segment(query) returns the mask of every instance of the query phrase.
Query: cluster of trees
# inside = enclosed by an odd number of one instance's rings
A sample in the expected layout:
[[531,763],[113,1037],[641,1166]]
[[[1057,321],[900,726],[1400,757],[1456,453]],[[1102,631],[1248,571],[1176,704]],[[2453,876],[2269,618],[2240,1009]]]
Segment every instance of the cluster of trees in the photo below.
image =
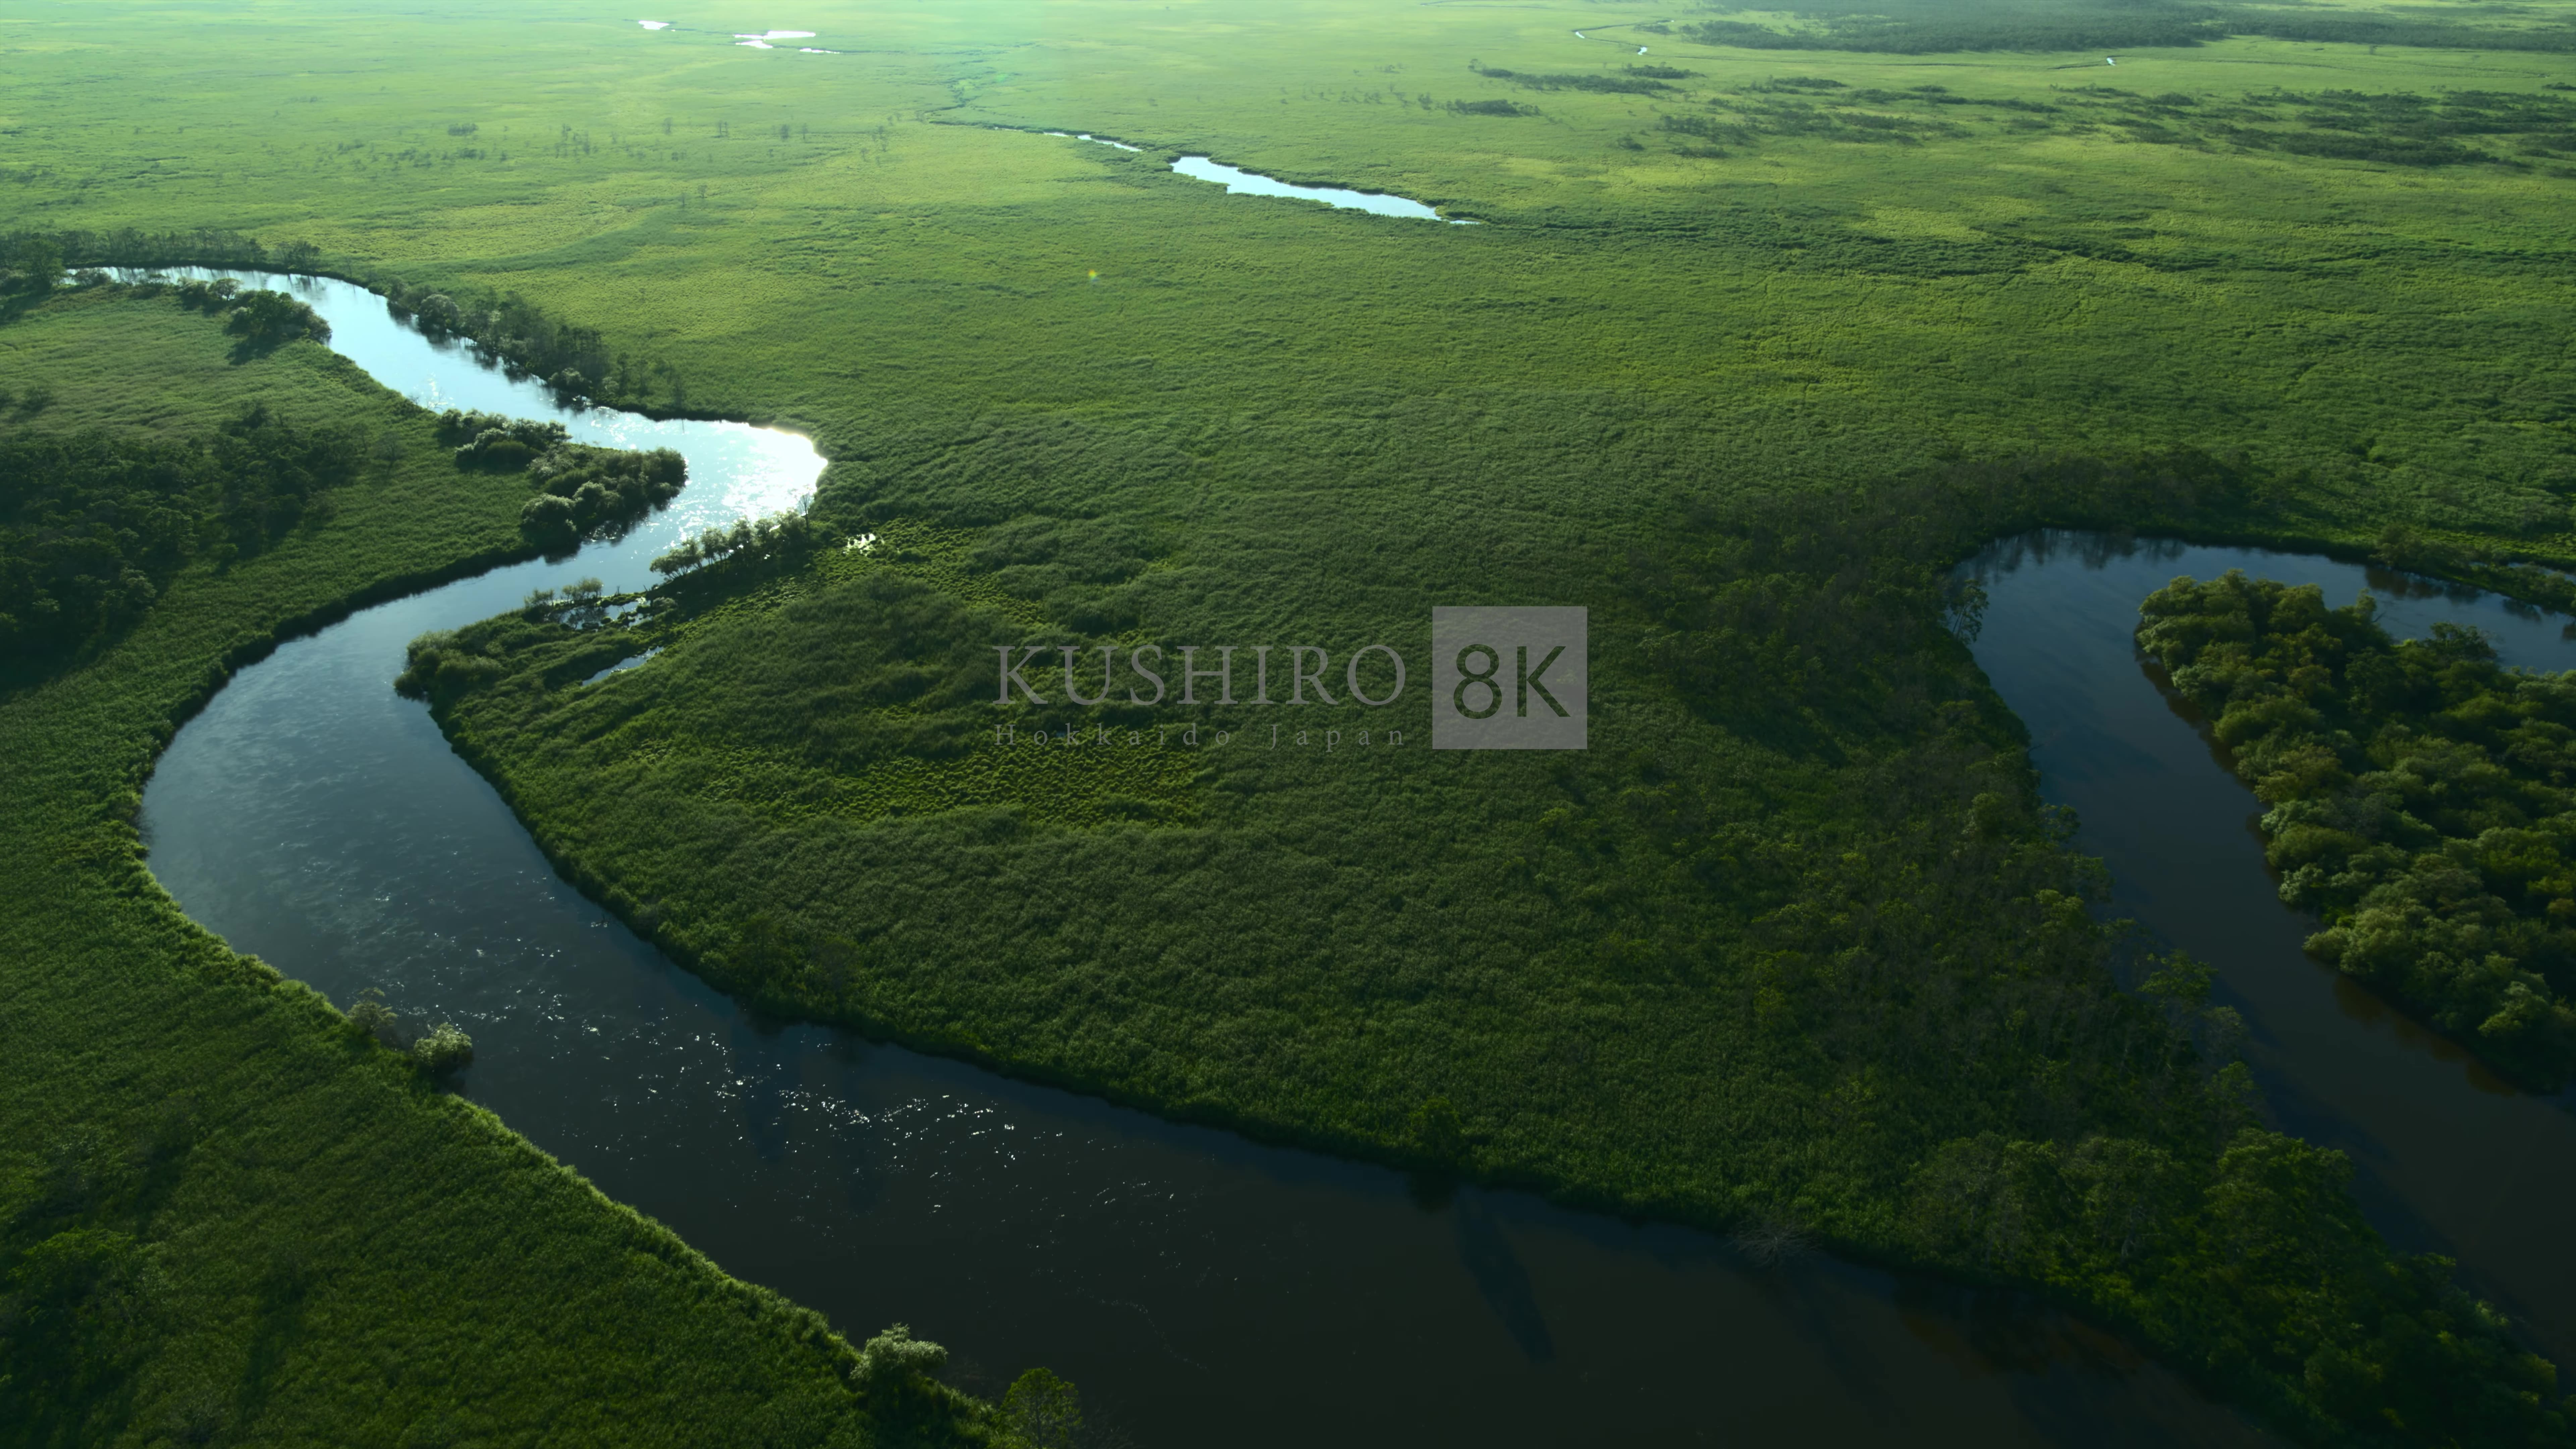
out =
[[64,271],[64,254],[59,244],[48,236],[21,234],[0,240],[0,294],[40,294],[50,291],[60,280]]
[[57,661],[122,631],[142,614],[178,570],[196,558],[225,563],[251,553],[327,508],[327,491],[357,476],[364,452],[347,433],[297,427],[255,403],[207,438],[172,443],[95,432],[61,437],[25,429],[0,440],[0,661]]
[[454,447],[458,466],[504,470],[530,467],[539,456],[568,443],[568,432],[559,421],[514,419],[507,415],[476,410],[446,409],[434,423],[439,440]]
[[2181,578],[2143,603],[2140,647],[2171,673],[2175,688],[2211,715],[2214,733],[2263,804],[2267,859],[2282,876],[2281,898],[2325,918],[2310,952],[2394,996],[2521,1082],[2553,1090],[2576,1071],[2576,918],[2576,675],[2539,675],[2503,668],[2478,632],[2438,623],[2429,639],[2395,642],[2376,622],[2373,600],[2328,610],[2316,585],[2294,587],[2233,573],[2205,583]]
[[1502,99],[1490,99],[1475,101],[1449,101],[1446,108],[1455,114],[1487,116],[1528,116],[1540,114],[1537,108]]
[[671,575],[734,556],[757,560],[788,557],[808,551],[821,539],[821,531],[805,514],[792,510],[756,520],[740,520],[730,528],[710,528],[697,537],[685,540],[652,561],[650,566],[655,573]]
[[[1683,154],[1722,155],[1710,143],[1749,145],[1760,135],[1802,135],[1857,142],[1896,142],[1968,134],[1961,116],[1983,110],[2018,131],[2113,126],[2130,141],[2203,147],[2220,146],[2408,166],[2487,164],[2528,167],[2530,158],[2576,158],[2576,101],[2565,95],[2459,91],[2431,95],[2269,91],[2229,99],[2169,93],[2148,95],[2102,84],[2063,88],[2051,101],[1958,95],[1936,84],[1895,91],[1791,75],[1737,88],[1706,99],[1707,113],[1666,114],[1658,122],[1668,135],[1691,138],[1677,147]],[[2509,149],[2472,145],[2480,139],[2509,142]]]
[[524,469],[537,493],[523,507],[519,524],[531,542],[550,552],[570,550],[587,532],[624,524],[668,504],[687,483],[685,456],[669,448],[646,451],[612,449],[572,443],[562,423],[546,420],[515,419],[496,413],[449,409],[435,422],[440,441],[452,444],[459,467],[501,470]]
[[648,451],[615,450],[576,444],[559,444],[528,464],[531,483],[542,490],[523,507],[520,526],[531,541],[550,551],[567,549],[592,530],[622,525],[667,505],[686,484],[686,460],[679,452],[667,448]]
[[688,483],[688,460],[673,449],[599,449],[569,440],[562,423],[490,413],[470,413],[450,407],[438,416],[438,440],[456,445],[456,467],[487,469],[528,469],[528,485],[539,491],[518,512],[519,533],[548,553],[570,549],[594,529],[610,529],[668,505]]
[[17,232],[0,237],[0,254],[16,254],[29,247],[49,248],[58,262],[89,266],[133,268],[180,265],[308,270],[320,262],[319,247],[302,240],[271,247],[246,233],[210,228],[153,232],[124,228],[108,231]]
[[2304,42],[2561,53],[2576,51],[2576,27],[2561,25],[2510,27],[2446,23],[2439,20],[2403,19],[2386,15],[2305,16],[2279,10],[2249,10],[2232,13],[2225,23],[2228,32]]
[[352,1028],[389,1049],[408,1055],[420,1068],[436,1078],[445,1079],[471,1065],[474,1050],[468,1033],[445,1020],[425,1031],[412,1031],[384,1001],[381,989],[365,989],[345,1015]]
[[492,294],[460,287],[438,290],[389,279],[376,285],[390,307],[432,336],[464,337],[493,359],[521,374],[539,377],[566,398],[644,398],[658,378],[672,407],[685,406],[685,390],[665,362],[640,362],[626,354],[613,354],[598,331],[558,322],[514,293]]
[[138,295],[154,296],[167,287],[184,307],[225,318],[226,334],[241,338],[244,348],[263,351],[302,338],[327,343],[332,332],[327,322],[307,304],[287,294],[272,290],[243,288],[234,279],[189,280],[175,284],[151,277],[134,288]]

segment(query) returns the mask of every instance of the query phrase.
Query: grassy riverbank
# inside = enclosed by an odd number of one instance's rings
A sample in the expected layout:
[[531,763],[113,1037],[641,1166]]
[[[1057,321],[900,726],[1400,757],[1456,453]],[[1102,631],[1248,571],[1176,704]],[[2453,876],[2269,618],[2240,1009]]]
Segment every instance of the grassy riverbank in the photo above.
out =
[[423,415],[311,343],[237,364],[219,322],[157,302],[95,294],[62,298],[0,327],[0,388],[54,392],[25,425],[46,433],[114,424],[174,443],[202,435],[254,400],[304,428],[352,428],[378,448],[327,510],[226,571],[190,566],[130,631],[89,662],[0,692],[0,781],[10,823],[0,841],[0,1338],[0,1443],[826,1444],[976,1438],[981,1410],[936,1392],[880,1392],[864,1403],[848,1378],[857,1356],[812,1314],[738,1282],[345,1025],[327,1002],[193,927],[151,881],[132,827],[140,782],[178,722],[239,662],[351,601],[517,550],[522,479],[458,471]]
[[[600,334],[615,397],[803,425],[832,457],[816,513],[885,550],[684,582],[665,658],[592,689],[570,689],[601,640],[522,618],[478,634],[510,677],[442,708],[566,866],[715,977],[747,993],[1191,1114],[1603,1201],[2056,1286],[2310,1436],[2563,1437],[2544,1376],[2481,1316],[2356,1226],[2330,1160],[2246,1129],[2185,972],[2148,1000],[2121,994],[2006,719],[1945,634],[1932,573],[2036,477],[2050,516],[2173,526],[2566,562],[2576,477],[2563,57],[2241,38],[2135,55],[1799,53],[1654,37],[1649,57],[1573,33],[1658,20],[1614,9],[1316,4],[1273,7],[971,4],[908,14],[820,6],[812,53],[734,45],[732,17],[674,11],[669,32],[540,5],[370,17],[363,59],[338,13],[294,3],[216,22],[136,7],[10,21],[13,221],[48,232],[224,225],[312,243],[335,267],[458,292],[507,287]],[[1183,762],[988,755],[968,675],[993,638],[1419,646],[1433,603],[1582,602],[1595,618],[1595,748],[1580,758],[1281,753]],[[1490,223],[1456,228],[1227,196],[1163,169],[1184,150],[1292,178],[1394,190]],[[2149,461],[2127,472],[2017,466],[2067,457]],[[1141,153],[1028,133],[1049,127],[1122,137]]]
[[[537,609],[440,638],[423,671],[451,740],[497,783],[566,871],[711,980],[779,1015],[828,1020],[1255,1133],[1786,1242],[1814,1236],[1864,1255],[2040,1284],[2117,1323],[2302,1438],[2337,1440],[2392,1414],[2429,1442],[2562,1442],[2551,1371],[2447,1283],[2446,1264],[2393,1256],[2343,1196],[2343,1160],[2259,1129],[2230,1014],[2206,1008],[2207,974],[2185,962],[2140,962],[2082,909],[2100,883],[2038,800],[2015,725],[1946,628],[1946,567],[1972,539],[2033,520],[2254,526],[2247,478],[2187,456],[2114,466],[1955,471],[1741,525],[1676,519],[1659,545],[1521,560],[1523,586],[1592,611],[1591,749],[1572,756],[1431,753],[1421,692],[1390,708],[995,708],[990,640],[1179,643],[1225,637],[1205,610],[1170,634],[1068,625],[1066,579],[1159,575],[1090,532],[999,528],[975,537],[886,532],[872,549],[739,556],[668,585],[642,625],[582,627]],[[1357,633],[1421,657],[1421,625],[1398,600],[1348,620]],[[1428,593],[1472,591],[1475,560],[1425,565]],[[591,686],[576,682],[649,646],[654,662]]]

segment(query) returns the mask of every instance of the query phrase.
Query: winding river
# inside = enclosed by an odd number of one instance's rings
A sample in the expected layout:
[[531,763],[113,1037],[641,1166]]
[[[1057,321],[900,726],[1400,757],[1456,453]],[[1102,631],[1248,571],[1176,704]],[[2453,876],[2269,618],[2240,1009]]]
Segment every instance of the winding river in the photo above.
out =
[[2349,604],[2366,587],[2381,601],[2380,620],[2398,637],[2420,637],[2439,619],[2485,629],[2506,662],[2557,671],[2576,667],[2566,621],[2491,595],[2309,555],[2046,533],[1998,544],[1972,563],[1991,599],[1973,652],[1998,690],[2028,726],[2047,797],[2078,811],[2078,846],[2109,864],[2117,909],[2209,963],[2250,1028],[2248,1056],[2283,1129],[2348,1152],[2360,1168],[2356,1189],[2371,1219],[2400,1247],[2453,1255],[2477,1290],[2522,1318],[2533,1339],[2563,1365],[2576,1364],[2576,1242],[2571,1242],[2566,1208],[2576,1195],[2576,1098],[2522,1094],[2472,1062],[2462,1050],[2400,1016],[2359,984],[2305,958],[2300,948],[2314,921],[2281,905],[2263,860],[2254,795],[2215,759],[2208,738],[2163,696],[2131,640],[2140,600],[2180,573],[2205,579],[2238,567],[2255,576],[2322,585],[2329,605]]
[[[783,1290],[857,1336],[899,1319],[951,1347],[965,1382],[988,1393],[1037,1362],[1079,1382],[1090,1418],[1144,1446],[1628,1442],[2138,1444],[2259,1442],[2236,1417],[2103,1335],[2018,1299],[1808,1256],[1764,1267],[1710,1235],[1562,1210],[1522,1194],[1468,1190],[1426,1201],[1398,1173],[1185,1126],[826,1029],[760,1020],[674,965],[556,877],[492,789],[451,753],[423,708],[391,692],[407,639],[501,612],[532,588],[593,574],[623,589],[679,534],[807,497],[822,464],[802,438],[748,427],[572,410],[396,323],[379,299],[342,282],[235,275],[297,291],[333,324],[335,348],[420,402],[560,418],[583,439],[682,449],[693,480],[671,512],[563,563],[526,563],[370,609],[245,669],[173,741],[144,795],[143,829],[156,875],[196,920],[342,1002],[374,985],[408,1018],[458,1020],[478,1044],[461,1089],[610,1193],[665,1222],[733,1274]],[[2507,1093],[2305,962],[2242,827],[2250,801],[2140,673],[2127,638],[2137,599],[2174,572],[2225,567],[2223,550],[2163,554],[2037,538],[1979,561],[1995,599],[1977,656],[2034,730],[2050,793],[2084,811],[2087,847],[2110,856],[2128,907],[2218,965],[2255,1027],[2257,1057],[2291,1127],[2348,1148],[2367,1166],[2371,1210],[2405,1242],[2443,1245],[2555,1345],[2566,1341],[2571,1290],[2541,1218],[2576,1162],[2560,1107]],[[2432,597],[2404,608],[2498,625],[2516,657],[2562,662],[2556,631],[2475,601]],[[2360,572],[2310,560],[2269,561],[2356,588]]]

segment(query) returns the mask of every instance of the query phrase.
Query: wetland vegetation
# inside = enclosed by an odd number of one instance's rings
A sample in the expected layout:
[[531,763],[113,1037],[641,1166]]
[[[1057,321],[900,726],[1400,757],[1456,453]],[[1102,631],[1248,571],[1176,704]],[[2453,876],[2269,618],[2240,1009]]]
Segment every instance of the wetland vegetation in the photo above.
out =
[[[2093,918],[2101,883],[2035,793],[2020,734],[1949,631],[1975,615],[1947,569],[1984,538],[2045,522],[2365,551],[2555,602],[2576,553],[2568,218],[2576,186],[2564,4],[2428,20],[2402,9],[1917,8],[1656,14],[1478,7],[1018,5],[866,16],[870,47],[807,57],[539,5],[379,16],[356,74],[345,23],[298,4],[216,21],[148,11],[171,49],[102,48],[125,6],[10,21],[15,151],[1,177],[20,271],[285,257],[371,282],[419,322],[582,397],[797,424],[833,459],[808,521],[703,546],[623,617],[535,605],[417,649],[412,681],[565,871],[686,963],[771,1012],[856,1025],[1175,1114],[1595,1204],[2041,1287],[2114,1324],[2302,1440],[2361,1443],[2567,1443],[2555,1373],[2431,1259],[2392,1253],[2344,1193],[2348,1163],[2273,1130],[2199,971]],[[214,990],[285,999],[148,963],[227,960],[150,891],[117,803],[227,649],[383,581],[442,569],[575,534],[652,489],[502,425],[461,430],[372,393],[342,409],[404,501],[273,532],[231,572],[135,533],[157,600],[91,671],[0,700],[62,823],[24,831],[13,987],[56,1054],[120,1010],[112,1052],[142,1051]],[[1593,749],[1559,757],[1032,747],[1043,711],[997,717],[987,693],[995,638],[1084,646],[1282,637],[1420,644],[1431,604],[1584,604],[1595,639]],[[231,363],[206,318],[52,284],[0,354],[47,437],[110,423],[209,448],[256,369],[346,387],[308,342]],[[1430,226],[1231,198],[1166,169],[1187,153],[1289,180],[1401,194],[1489,225]],[[432,1163],[505,1139],[389,1065],[361,1066]],[[779,1306],[703,1355],[757,1385],[839,1361]],[[149,390],[114,364],[185,326],[204,381]],[[146,1120],[162,1098],[103,1075],[59,1120]],[[591,1379],[494,1388],[511,1424]],[[415,1176],[375,1172],[349,1193],[396,1213]],[[2478,1010],[2396,974],[2422,1010]],[[1029,131],[1118,135],[1135,154]],[[1573,36],[1645,36],[1647,58]],[[134,976],[149,1010],[97,992]],[[654,647],[653,667],[579,682]]]
[[160,746],[229,672],[288,635],[364,600],[517,554],[521,479],[456,469],[429,416],[309,341],[244,357],[220,320],[106,286],[50,297],[0,325],[0,388],[56,394],[0,444],[10,570],[21,631],[0,694],[0,760],[12,822],[0,841],[0,946],[12,964],[0,977],[0,1443],[35,1445],[118,1443],[684,1443],[1007,1442],[1010,1421],[913,1373],[925,1360],[852,1347],[805,1310],[728,1278],[666,1231],[609,1201],[490,1117],[435,1086],[472,1048],[453,1025],[402,1023],[360,999],[348,1014],[192,926],[150,880],[134,832],[136,793]]
[[2563,833],[2575,824],[2565,743],[2576,736],[2576,679],[2504,668],[2477,632],[2438,624],[2428,639],[2395,641],[2375,623],[2372,600],[2329,610],[2316,587],[2294,588],[2233,574],[2205,583],[2181,578],[2143,603],[2139,646],[2171,674],[2174,688],[2207,715],[2234,768],[2268,809],[2262,818],[2269,864],[2282,875],[2281,899],[2325,918],[2308,949],[2413,1008],[2514,1077],[2553,1091],[2576,1069],[2576,934],[2576,874]]

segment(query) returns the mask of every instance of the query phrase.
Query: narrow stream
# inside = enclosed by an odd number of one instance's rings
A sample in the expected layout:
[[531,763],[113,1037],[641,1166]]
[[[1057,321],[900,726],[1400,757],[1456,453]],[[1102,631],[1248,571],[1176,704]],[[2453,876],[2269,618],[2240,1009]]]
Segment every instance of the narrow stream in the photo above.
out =
[[2555,671],[2576,668],[2576,646],[2561,633],[2564,621],[2489,595],[2309,555],[2046,533],[2003,542],[1972,563],[1991,598],[1973,653],[2003,697],[2030,728],[2045,794],[2079,813],[2078,846],[2109,864],[2117,909],[2211,964],[2250,1028],[2249,1058],[2283,1129],[2350,1153],[2361,1170],[2356,1188],[2373,1221],[2401,1247],[2453,1255],[2478,1291],[2515,1313],[2558,1363],[2576,1363],[2576,1249],[2568,1230],[2568,1204],[2576,1201],[2576,1116],[2569,1098],[2522,1094],[2475,1064],[2464,1051],[2402,1017],[2358,983],[2304,957],[2300,945],[2316,922],[2280,904],[2264,864],[2254,795],[2214,758],[2208,739],[2158,691],[2132,641],[2140,601],[2178,575],[2207,579],[2237,567],[2256,577],[2322,585],[2329,606],[2348,604],[2368,587],[2391,634],[2419,638],[2439,619],[2485,629],[2507,663]]
[[[407,639],[508,609],[529,589],[592,574],[624,587],[680,532],[803,497],[821,466],[802,439],[738,425],[662,423],[597,411],[576,413],[392,322],[380,300],[341,282],[248,278],[293,287],[332,322],[336,345],[388,385],[426,401],[564,418],[580,437],[681,447],[694,480],[670,513],[562,564],[526,563],[368,610],[245,669],[174,740],[146,791],[142,822],[156,875],[196,920],[343,1003],[374,985],[409,1019],[456,1019],[478,1046],[461,1089],[613,1195],[666,1223],[732,1273],[782,1290],[858,1336],[900,1319],[951,1347],[967,1384],[989,1392],[1040,1362],[1080,1383],[1090,1417],[1144,1446],[1675,1443],[2139,1445],[2259,1443],[2237,1418],[2106,1337],[2020,1299],[1808,1257],[1763,1268],[1710,1235],[1562,1210],[1521,1194],[1469,1190],[1423,1202],[1401,1174],[1180,1125],[830,1030],[759,1020],[674,965],[556,877],[492,789],[451,753],[424,709],[390,690]],[[2419,1044],[2403,1047],[2448,1081],[2460,1073]]]
[[[1223,186],[1228,193],[1311,200],[1335,207],[1406,219],[1445,220],[1453,225],[1482,225],[1477,219],[1461,217],[1444,218],[1435,208],[1397,195],[1345,188],[1298,185],[1215,161],[1204,155],[1181,155],[1170,163],[1169,169],[1177,174]],[[1141,152],[1140,146],[1092,134],[1052,130],[1035,133],[1055,138],[1074,139],[1129,152]]]

